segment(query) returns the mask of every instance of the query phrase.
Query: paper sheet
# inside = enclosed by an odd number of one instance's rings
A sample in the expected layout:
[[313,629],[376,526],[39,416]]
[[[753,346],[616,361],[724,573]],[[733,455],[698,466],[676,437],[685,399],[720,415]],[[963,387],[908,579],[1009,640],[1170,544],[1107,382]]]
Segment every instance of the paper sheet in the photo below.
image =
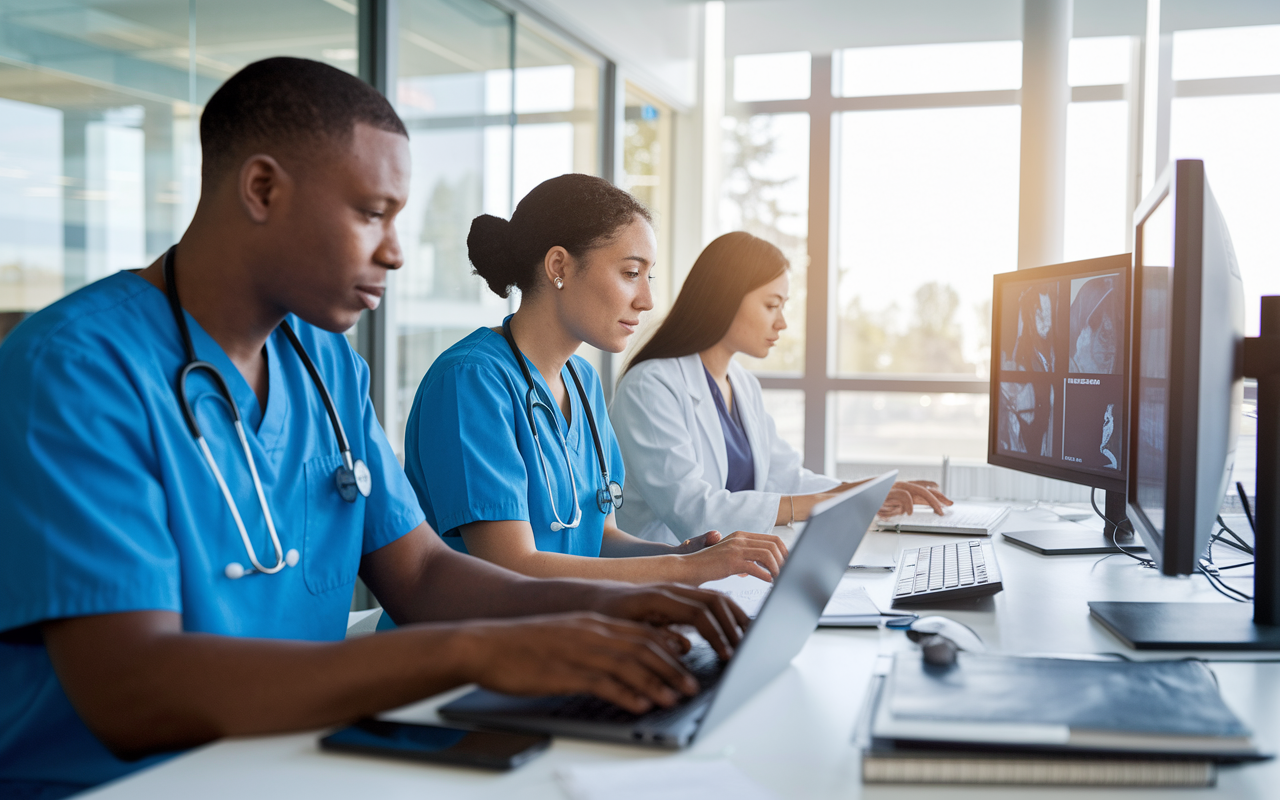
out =
[[[855,576],[844,576],[823,613],[823,618],[834,617],[880,617],[881,612],[868,595],[864,587],[858,583]],[[731,576],[724,579],[704,583],[700,587],[717,590],[728,595],[753,618],[757,615],[771,588],[770,584],[752,576]]]
[[712,798],[732,798],[736,800],[778,800],[778,796],[758,785],[727,759],[704,760],[667,758],[663,759],[642,759],[630,762],[562,767],[555,772],[556,780],[570,800],[650,800],[655,797],[664,800],[708,800]]

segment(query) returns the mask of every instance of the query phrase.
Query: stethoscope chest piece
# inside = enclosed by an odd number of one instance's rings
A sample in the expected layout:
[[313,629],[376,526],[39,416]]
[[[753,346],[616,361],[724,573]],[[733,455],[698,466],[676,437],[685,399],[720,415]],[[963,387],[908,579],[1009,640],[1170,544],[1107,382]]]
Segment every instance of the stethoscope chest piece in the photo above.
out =
[[336,469],[334,475],[335,484],[340,495],[344,501],[351,503],[355,502],[358,496],[368,497],[371,491],[372,481],[370,471],[362,460],[357,459],[349,466],[343,464]]
[[[283,550],[236,402],[224,378],[213,364],[197,359],[178,294],[174,271],[175,246],[166,253],[163,264],[166,295],[180,335],[186,362],[180,370],[176,384],[177,397],[186,423],[219,489],[233,519],[251,566],[247,568],[239,562],[228,563],[222,572],[228,579],[236,580],[250,574],[274,574],[299,563],[300,555],[297,549]],[[276,559],[274,566],[267,566],[260,562],[236,503],[205,439],[186,395],[186,378],[194,371],[206,372],[229,407],[235,431],[243,452]],[[334,474],[335,485],[343,500],[353,504],[359,496],[369,497],[372,486],[371,472],[363,461],[354,459],[334,403],[317,369],[287,321],[281,321],[280,326],[315,385],[331,423],[342,461]]]
[[597,492],[597,503],[601,511],[607,515],[623,505],[623,488],[617,481],[609,480],[606,487],[600,488]]

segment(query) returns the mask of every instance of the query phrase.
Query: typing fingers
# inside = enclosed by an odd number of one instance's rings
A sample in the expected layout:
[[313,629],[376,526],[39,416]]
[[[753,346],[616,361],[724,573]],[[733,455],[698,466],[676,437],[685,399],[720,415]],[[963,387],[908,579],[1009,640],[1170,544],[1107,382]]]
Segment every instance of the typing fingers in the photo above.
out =
[[912,514],[914,502],[910,492],[896,483],[887,496],[881,510],[882,516],[894,516],[900,514]]
[[697,682],[666,647],[662,630],[640,626],[630,623],[601,619],[597,621],[603,639],[595,649],[591,664],[614,679],[619,680],[656,704],[669,707],[679,699],[677,692],[692,694],[698,690]]
[[[749,615],[727,596],[719,592],[705,589],[697,589],[676,585],[666,587],[667,592],[676,596],[686,605],[698,609],[699,617],[703,608],[709,613],[715,626],[713,630],[717,635],[715,639],[700,629],[700,633],[712,643],[718,653],[727,656],[728,650],[717,646],[717,641],[723,635],[726,646],[736,646],[750,621]],[[692,624],[693,616],[688,621]]]

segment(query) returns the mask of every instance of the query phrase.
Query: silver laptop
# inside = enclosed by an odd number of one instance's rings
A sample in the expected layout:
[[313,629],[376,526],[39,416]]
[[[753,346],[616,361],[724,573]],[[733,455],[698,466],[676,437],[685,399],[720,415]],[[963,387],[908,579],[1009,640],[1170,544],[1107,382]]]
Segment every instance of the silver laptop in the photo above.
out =
[[810,636],[897,475],[896,469],[816,506],[766,600],[729,662],[721,662],[706,641],[694,635],[694,646],[683,660],[702,685],[700,693],[669,709],[658,708],[639,715],[589,695],[523,698],[478,689],[438,709],[441,716],[450,720],[503,729],[675,748],[690,745],[700,732],[713,729],[786,668]]

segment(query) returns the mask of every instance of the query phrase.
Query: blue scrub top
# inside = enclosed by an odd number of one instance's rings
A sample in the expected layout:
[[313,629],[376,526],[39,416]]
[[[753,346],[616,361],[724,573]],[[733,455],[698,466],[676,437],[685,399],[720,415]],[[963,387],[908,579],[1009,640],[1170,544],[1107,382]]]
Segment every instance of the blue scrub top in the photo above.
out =
[[[185,359],[165,294],[133,273],[121,272],[73,293],[18,326],[0,348],[0,504],[5,519],[0,543],[0,701],[0,791],[45,787],[49,796],[116,778],[155,761],[125,762],[114,757],[87,729],[64,694],[39,635],[39,622],[61,618],[140,610],[160,610],[181,613],[183,630],[224,635],[322,641],[343,639],[360,558],[418,527],[424,517],[370,405],[368,369],[341,334],[327,333],[293,318],[289,320],[329,389],[356,458],[365,460],[373,476],[372,494],[351,504],[339,498],[332,476],[341,459],[320,395],[280,330],[266,342],[270,396],[264,413],[250,387],[219,345],[187,315],[197,357],[217,365],[239,407],[283,549],[301,553],[299,565],[273,575],[252,575],[233,582],[222,574],[227,563],[248,561],[229,509],[183,418],[174,392],[175,378]],[[188,398],[264,565],[276,563],[273,549],[226,403],[200,372],[188,380]]]
[[[599,557],[605,518],[595,500],[603,481],[593,442],[577,391],[566,369],[563,375],[571,403],[571,419],[567,422],[542,376],[526,357],[538,394],[551,409],[565,438],[582,515],[578,528],[550,531],[554,519],[526,408],[527,383],[503,335],[483,327],[439,355],[419,386],[407,423],[405,469],[430,524],[456,549],[467,552],[457,528],[475,521],[523,520],[530,522],[538,551]],[[624,482],[622,457],[608,415],[598,374],[588,362],[576,355],[571,358],[590,401],[612,480]],[[539,432],[559,516],[566,524],[573,520],[573,500],[564,452],[548,417],[539,411]]]

